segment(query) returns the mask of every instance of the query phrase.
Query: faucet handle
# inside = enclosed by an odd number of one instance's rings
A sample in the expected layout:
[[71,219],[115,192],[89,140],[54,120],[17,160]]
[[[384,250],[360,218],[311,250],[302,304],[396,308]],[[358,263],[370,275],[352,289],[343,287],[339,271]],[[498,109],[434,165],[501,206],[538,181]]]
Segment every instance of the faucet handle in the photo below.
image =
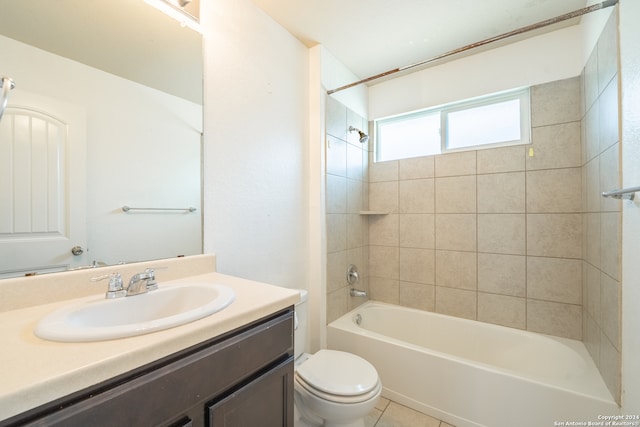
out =
[[150,290],[154,290],[158,289],[158,287],[155,276],[155,270],[162,269],[166,269],[169,267],[163,266],[159,266],[161,267],[147,268],[145,269],[145,273],[147,276],[146,283],[146,287],[148,291]]
[[354,264],[350,264],[348,267],[346,276],[348,284],[353,285],[358,282],[359,278],[359,274],[358,273],[357,268]]
[[105,295],[105,298],[110,299],[121,297],[126,295],[126,290],[124,289],[123,280],[120,273],[116,272],[108,274],[95,277],[89,279],[93,282],[101,281],[109,278],[108,290]]

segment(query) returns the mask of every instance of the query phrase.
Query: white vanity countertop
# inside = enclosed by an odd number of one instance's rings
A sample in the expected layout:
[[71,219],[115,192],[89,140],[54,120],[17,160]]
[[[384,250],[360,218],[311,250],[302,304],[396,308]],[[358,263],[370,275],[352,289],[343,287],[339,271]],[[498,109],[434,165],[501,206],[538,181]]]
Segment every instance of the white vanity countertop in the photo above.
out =
[[[0,421],[58,398],[83,389],[234,329],[295,304],[299,299],[299,293],[293,290],[215,273],[208,273],[167,282],[208,282],[228,285],[236,292],[236,299],[229,307],[206,318],[170,329],[140,336],[114,340],[84,343],[62,343],[43,340],[34,335],[33,331],[38,321],[48,313],[74,302],[69,300],[8,311],[0,313],[0,340],[2,347],[0,354]],[[159,287],[164,282],[158,281]]]

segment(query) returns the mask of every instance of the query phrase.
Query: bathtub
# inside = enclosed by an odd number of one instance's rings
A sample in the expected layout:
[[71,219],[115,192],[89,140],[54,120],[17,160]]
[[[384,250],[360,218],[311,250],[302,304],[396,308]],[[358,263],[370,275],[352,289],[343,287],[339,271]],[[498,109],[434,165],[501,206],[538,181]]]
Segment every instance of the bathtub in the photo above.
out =
[[387,304],[370,301],[329,324],[327,332],[328,348],[355,353],[371,362],[379,372],[383,385],[383,396],[459,427],[537,427],[571,425],[599,425],[587,423],[607,422],[605,417],[621,413],[584,346],[578,341],[550,336]]

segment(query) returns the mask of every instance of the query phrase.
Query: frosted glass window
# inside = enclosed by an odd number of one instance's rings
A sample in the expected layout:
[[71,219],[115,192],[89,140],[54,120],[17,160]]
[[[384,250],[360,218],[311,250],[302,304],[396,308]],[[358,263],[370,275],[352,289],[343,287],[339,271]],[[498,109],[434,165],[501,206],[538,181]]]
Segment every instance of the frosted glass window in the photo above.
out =
[[393,119],[378,122],[376,136],[377,142],[376,161],[385,161],[437,154],[441,152],[440,121],[440,113],[433,113],[431,114],[421,114],[399,120]]
[[507,101],[449,112],[447,116],[447,148],[456,149],[474,146],[515,141],[521,140],[520,111],[520,98]]
[[449,151],[477,149],[530,143],[530,97],[528,88],[458,102],[407,114],[376,120],[376,133],[374,137],[375,161],[384,161],[439,154]]

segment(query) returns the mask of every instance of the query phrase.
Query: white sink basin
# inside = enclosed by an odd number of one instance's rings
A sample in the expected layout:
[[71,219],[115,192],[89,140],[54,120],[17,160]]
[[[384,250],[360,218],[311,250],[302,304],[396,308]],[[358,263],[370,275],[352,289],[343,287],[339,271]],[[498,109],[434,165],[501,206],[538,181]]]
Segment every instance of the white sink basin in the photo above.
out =
[[35,334],[41,338],[54,341],[71,342],[81,342],[107,340],[145,334],[174,327],[206,317],[229,306],[235,300],[235,292],[228,286],[204,283],[187,283],[189,284],[160,285],[159,289],[138,295],[112,299],[91,297],[82,301],[55,311],[44,317],[36,326]]

